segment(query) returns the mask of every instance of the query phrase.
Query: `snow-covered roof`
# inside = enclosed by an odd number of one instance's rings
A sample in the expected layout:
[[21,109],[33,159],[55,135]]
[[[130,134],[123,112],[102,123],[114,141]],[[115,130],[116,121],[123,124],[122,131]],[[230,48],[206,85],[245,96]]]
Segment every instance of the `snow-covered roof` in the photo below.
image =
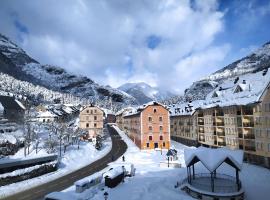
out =
[[204,102],[200,107],[203,108],[209,108],[219,106],[221,107],[235,105],[246,105],[258,102],[268,85],[270,80],[270,72],[265,71],[261,71],[256,73],[251,73],[240,76],[236,78],[231,78],[224,81],[214,90],[208,94]]
[[109,170],[109,171],[104,174],[104,177],[108,176],[108,177],[112,179],[123,173],[123,167],[122,166],[118,166],[114,168]]
[[203,147],[198,147],[200,148],[195,148],[185,149],[184,154],[185,162],[186,166],[189,166],[193,161],[193,160],[197,158],[210,172],[212,172],[218,168],[226,159],[228,159],[240,170],[241,170],[243,161],[243,151],[241,150],[231,150],[227,148],[222,148],[214,149]]
[[180,116],[189,115],[193,115],[196,110],[196,108],[201,107],[199,106],[203,105],[203,101],[201,100],[198,100],[188,103],[175,104],[170,106],[169,108],[170,112],[170,116]]
[[37,117],[41,118],[48,117],[57,117],[57,115],[56,115],[50,111],[46,111],[44,112],[39,112]]
[[167,108],[168,107],[164,105],[155,101],[151,101],[147,103],[139,106],[137,107],[135,107],[129,111],[130,112],[124,114],[123,116],[130,116],[140,114],[143,110],[149,106],[155,105],[159,105],[165,107],[163,108],[170,110]]

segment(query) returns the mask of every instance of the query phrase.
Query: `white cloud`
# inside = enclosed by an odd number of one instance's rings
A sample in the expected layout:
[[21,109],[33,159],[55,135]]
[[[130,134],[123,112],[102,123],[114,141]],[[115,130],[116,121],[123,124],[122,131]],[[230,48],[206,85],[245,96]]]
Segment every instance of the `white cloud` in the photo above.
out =
[[[15,39],[19,32],[12,23],[15,18],[28,28],[29,34],[23,34],[24,41],[19,41],[21,46],[35,58],[43,63],[61,66],[76,73],[81,73],[105,85],[110,84],[115,87],[127,81],[141,81],[179,92],[187,87],[200,76],[207,74],[206,69],[212,72],[222,60],[227,53],[228,47],[220,46],[213,46],[213,42],[217,34],[223,31],[223,13],[217,11],[217,2],[213,0],[191,2],[187,0],[132,1],[111,0],[89,1],[84,0],[76,1],[8,1],[0,7],[0,18],[1,31],[8,34],[11,38]],[[161,42],[154,50],[147,47],[147,37],[152,35],[161,38]]]

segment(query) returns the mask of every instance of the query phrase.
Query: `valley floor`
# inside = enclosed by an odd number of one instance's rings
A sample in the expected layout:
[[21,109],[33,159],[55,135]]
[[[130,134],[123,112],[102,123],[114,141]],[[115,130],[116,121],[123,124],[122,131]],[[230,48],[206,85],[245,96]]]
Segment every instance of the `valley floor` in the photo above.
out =
[[[103,195],[106,190],[110,194],[108,199],[113,200],[126,199],[133,200],[148,200],[153,199],[158,200],[169,199],[167,200],[193,199],[184,192],[179,189],[174,187],[177,181],[180,181],[186,177],[186,170],[184,160],[184,150],[192,147],[188,147],[176,142],[172,141],[172,148],[176,148],[178,152],[179,162],[183,167],[178,169],[168,168],[165,165],[161,167],[159,165],[160,161],[165,161],[165,156],[166,152],[164,149],[162,156],[160,151],[151,150],[151,151],[140,151],[129,138],[121,131],[116,127],[124,140],[128,145],[128,149],[125,155],[125,163],[134,163],[136,170],[136,177],[126,178],[124,183],[122,183],[115,188],[111,189],[105,187],[105,190],[95,190],[93,196],[93,192],[89,189],[79,195],[75,193],[75,187],[73,186],[63,191],[66,194],[72,196],[81,197],[85,197],[81,199],[88,199],[91,195],[93,200],[99,200],[104,198]],[[268,169],[245,163],[241,172],[240,176],[245,192],[246,199],[251,200],[262,199],[260,200],[268,199],[270,195],[270,172]],[[223,164],[218,171],[220,173],[230,174],[234,176],[235,171],[228,166],[229,165]],[[123,163],[121,158],[110,164],[110,166],[102,172],[106,171],[111,167],[122,165]],[[196,172],[206,172],[205,168],[200,164],[195,164]]]

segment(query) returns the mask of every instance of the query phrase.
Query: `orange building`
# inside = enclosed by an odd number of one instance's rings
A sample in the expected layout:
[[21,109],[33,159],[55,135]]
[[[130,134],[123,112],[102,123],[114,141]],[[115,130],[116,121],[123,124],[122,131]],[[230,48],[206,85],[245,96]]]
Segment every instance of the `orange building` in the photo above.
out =
[[123,117],[124,125],[124,130],[127,134],[134,142],[140,149],[146,149],[163,148],[170,149],[170,123],[169,112],[167,108],[160,104],[156,102],[151,102],[136,109],[135,112],[129,113]]

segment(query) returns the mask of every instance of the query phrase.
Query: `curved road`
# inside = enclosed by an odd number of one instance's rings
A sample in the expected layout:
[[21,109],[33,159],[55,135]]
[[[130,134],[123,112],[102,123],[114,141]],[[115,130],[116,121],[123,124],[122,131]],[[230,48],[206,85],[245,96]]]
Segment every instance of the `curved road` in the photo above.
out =
[[110,152],[106,155],[100,159],[94,162],[89,165],[54,180],[21,192],[15,194],[1,199],[6,200],[33,200],[42,199],[46,195],[54,191],[60,191],[74,184],[78,180],[95,173],[107,167],[112,160],[112,154],[116,160],[118,158],[126,152],[127,146],[125,142],[121,138],[118,134],[116,130],[108,125],[108,130],[111,136],[112,140],[112,148]]

